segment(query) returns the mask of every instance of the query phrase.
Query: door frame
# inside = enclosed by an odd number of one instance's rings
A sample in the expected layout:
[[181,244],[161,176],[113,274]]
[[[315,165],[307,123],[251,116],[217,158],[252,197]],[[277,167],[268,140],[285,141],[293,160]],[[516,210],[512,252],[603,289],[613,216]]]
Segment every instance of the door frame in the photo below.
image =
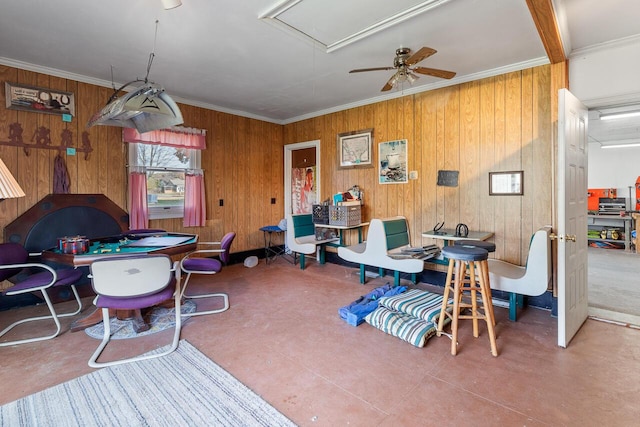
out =
[[316,152],[316,172],[315,181],[317,197],[320,197],[321,191],[321,172],[320,140],[314,140],[285,145],[284,150],[284,216],[285,218],[292,213],[291,192],[291,180],[292,158],[292,152],[297,150],[309,148],[315,148]]

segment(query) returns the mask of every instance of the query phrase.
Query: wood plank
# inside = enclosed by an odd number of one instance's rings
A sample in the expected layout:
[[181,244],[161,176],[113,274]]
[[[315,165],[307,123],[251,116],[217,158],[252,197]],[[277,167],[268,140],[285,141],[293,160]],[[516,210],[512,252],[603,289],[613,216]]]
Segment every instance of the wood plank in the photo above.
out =
[[[407,162],[405,169],[406,179],[408,180],[407,184],[400,184],[400,192],[401,198],[398,203],[401,207],[401,214],[407,218],[410,230],[416,229],[417,225],[418,216],[414,214],[414,209],[417,204],[414,193],[415,189],[415,181],[409,180],[409,171],[415,170],[416,146],[416,142],[414,125],[415,119],[414,115],[415,111],[414,101],[414,97],[404,97],[403,99],[403,139],[407,139]],[[420,236],[416,236],[412,235],[412,245],[419,245]]]
[[531,191],[539,182],[539,171],[533,167],[534,163],[534,147],[537,142],[533,137],[533,69],[527,69],[522,71],[521,120],[521,142],[520,146],[521,168],[531,172],[524,175],[524,180],[523,185],[524,193],[521,198],[520,239],[520,263],[525,264],[528,254],[529,243],[526,240],[525,236],[532,236],[535,231],[533,221],[533,205],[536,203],[532,197],[533,192]]
[[[422,202],[420,212],[422,227],[413,233],[425,231],[433,228],[438,221],[437,198],[437,140],[436,136],[437,128],[437,106],[438,98],[436,93],[432,92],[421,93],[417,103],[420,107],[416,110],[420,113],[417,119],[421,124],[420,133],[416,136],[422,140],[421,150],[422,168],[418,170],[422,188]],[[422,242],[425,244],[433,244],[433,242]]]
[[[494,134],[495,148],[494,146],[495,161],[491,171],[497,171],[506,170],[503,160],[506,154],[505,145],[505,123],[506,109],[505,105],[506,89],[506,75],[495,76],[495,93],[494,116]],[[494,233],[495,236],[494,241],[496,244],[496,259],[506,259],[507,253],[505,247],[507,230],[505,226],[505,196],[492,196],[495,200]]]
[[[522,170],[521,156],[522,136],[522,83],[521,72],[513,72],[506,75],[505,122],[505,151],[502,163],[506,171],[517,171]],[[520,227],[522,212],[522,196],[497,196],[504,198],[504,223],[506,228],[505,233],[505,250],[509,261],[517,264],[521,264],[521,244],[522,232]]]
[[491,78],[483,79],[480,84],[480,96],[479,100],[480,110],[480,127],[479,131],[480,157],[480,168],[481,172],[480,181],[480,196],[479,201],[480,205],[478,230],[495,232],[495,222],[496,198],[489,195],[489,172],[493,171],[495,167],[495,122],[494,118],[495,110],[495,80],[492,76]]
[[550,62],[554,64],[562,62],[566,60],[564,49],[553,6],[552,0],[526,0],[528,7],[541,39]]
[[[460,91],[458,86],[454,88],[446,88],[445,91],[447,93],[444,108],[444,139],[443,141],[444,165],[443,169],[448,170],[460,171],[461,166],[460,161]],[[456,187],[444,187],[444,215],[450,226],[460,222],[460,184]]]
[[470,82],[461,85],[460,94],[460,181],[460,222],[464,223],[472,230],[479,230],[480,195],[481,191],[480,184],[480,144],[479,133],[480,115],[479,106],[480,89],[479,82]]

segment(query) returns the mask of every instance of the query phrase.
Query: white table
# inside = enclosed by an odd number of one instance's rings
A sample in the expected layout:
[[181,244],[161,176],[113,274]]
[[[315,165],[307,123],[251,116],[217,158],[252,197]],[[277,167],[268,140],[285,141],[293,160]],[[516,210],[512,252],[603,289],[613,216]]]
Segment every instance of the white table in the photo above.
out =
[[[437,231],[432,230],[423,232],[421,237],[443,240],[444,242],[444,246],[448,246],[450,241],[465,240],[479,240],[483,241],[487,240],[493,236],[494,232],[476,231],[469,231],[467,237],[460,236],[456,236],[455,230],[451,229],[441,229]],[[444,259],[440,260],[433,257],[430,261],[439,264],[448,264],[448,260]]]
[[470,231],[466,237],[458,236],[455,235],[455,230],[451,229],[443,229],[435,231],[432,230],[423,232],[422,235],[423,238],[430,238],[444,240],[445,242],[445,247],[449,241],[462,240],[487,240],[495,234],[493,232],[475,231]]
[[358,243],[362,243],[362,231],[363,227],[368,226],[370,222],[362,222],[362,223],[355,225],[348,226],[344,226],[328,224],[313,224],[317,228],[322,228],[337,229],[339,232],[340,246],[344,246],[344,241],[343,232],[344,230],[357,229],[358,231]]

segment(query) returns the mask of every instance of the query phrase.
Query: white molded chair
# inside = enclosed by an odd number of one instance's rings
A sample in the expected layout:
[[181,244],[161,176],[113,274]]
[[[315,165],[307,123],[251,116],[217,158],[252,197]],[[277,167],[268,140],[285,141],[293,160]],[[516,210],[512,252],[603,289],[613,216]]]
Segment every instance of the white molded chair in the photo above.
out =
[[[200,315],[220,313],[229,309],[229,302],[228,295],[224,293],[215,293],[192,295],[185,294],[187,287],[192,274],[202,274],[213,275],[219,273],[224,265],[228,263],[230,259],[230,248],[232,243],[236,236],[236,232],[227,232],[220,242],[198,242],[198,249],[188,254],[181,260],[180,265],[181,270],[187,274],[182,291],[182,297],[190,299],[221,297],[223,302],[223,307],[218,309],[203,311],[198,311],[188,314],[188,316],[196,316]],[[207,257],[215,254],[219,255],[219,259]]]
[[[90,267],[90,276],[93,288],[97,295],[94,301],[95,306],[102,309],[104,332],[102,341],[89,360],[89,366],[96,368],[161,357],[173,352],[178,346],[181,328],[180,301],[180,270],[177,262],[173,263],[168,255],[154,255],[123,257],[110,259],[106,258],[93,262]],[[172,342],[167,350],[159,353],[106,362],[97,362],[98,358],[110,340],[111,335],[109,309],[134,310],[151,307],[173,298],[175,306],[175,330]]]
[[491,289],[510,292],[510,320],[516,321],[516,306],[522,306],[522,295],[533,296],[541,295],[547,290],[552,272],[551,249],[551,241],[549,237],[551,230],[551,226],[545,226],[534,233],[530,243],[528,258],[525,266],[515,265],[504,261],[493,259],[488,260],[490,283]]
[[378,267],[380,276],[384,277],[384,269],[394,270],[394,283],[397,287],[400,283],[400,272],[411,274],[411,281],[417,284],[417,274],[424,270],[424,260],[415,258],[403,259],[394,259],[391,255],[400,255],[403,249],[409,248],[411,239],[407,222],[405,217],[400,216],[386,219],[371,219],[368,230],[366,241],[352,246],[338,248],[338,256],[343,259],[360,265],[360,282],[364,285],[366,277],[365,265]]
[[300,254],[300,269],[305,270],[305,255],[315,255],[318,251],[319,264],[325,264],[326,254],[325,247],[327,243],[335,243],[339,242],[340,238],[336,238],[317,240],[315,234],[315,226],[312,218],[312,214],[297,214],[295,215],[287,215],[287,225],[286,236],[287,248],[294,254],[294,262],[295,264],[296,254]]

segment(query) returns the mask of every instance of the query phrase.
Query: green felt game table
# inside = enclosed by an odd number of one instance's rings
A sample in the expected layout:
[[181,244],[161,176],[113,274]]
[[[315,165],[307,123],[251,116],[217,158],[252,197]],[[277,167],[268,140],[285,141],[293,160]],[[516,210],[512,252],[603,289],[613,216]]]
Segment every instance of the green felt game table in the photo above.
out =
[[[145,254],[155,254],[178,255],[195,250],[197,246],[198,235],[178,233],[159,233],[161,234],[125,235],[106,237],[91,240],[88,252],[81,254],[64,254],[56,247],[42,252],[42,258],[49,261],[76,267],[89,266],[93,261],[110,257],[122,257]],[[135,332],[141,332],[149,329],[149,325],[145,323],[141,310],[113,310],[111,315],[116,316],[120,319],[132,319]],[[79,331],[102,321],[101,311],[95,308],[91,313],[74,321],[69,329],[73,332]]]
[[41,252],[44,260],[77,267],[90,265],[93,261],[107,257],[120,257],[153,253],[158,254],[177,255],[195,250],[197,245],[198,235],[178,233],[168,233],[164,235],[138,236],[141,238],[119,236],[105,237],[91,240],[88,252],[83,254],[64,254],[57,248],[52,248]]

